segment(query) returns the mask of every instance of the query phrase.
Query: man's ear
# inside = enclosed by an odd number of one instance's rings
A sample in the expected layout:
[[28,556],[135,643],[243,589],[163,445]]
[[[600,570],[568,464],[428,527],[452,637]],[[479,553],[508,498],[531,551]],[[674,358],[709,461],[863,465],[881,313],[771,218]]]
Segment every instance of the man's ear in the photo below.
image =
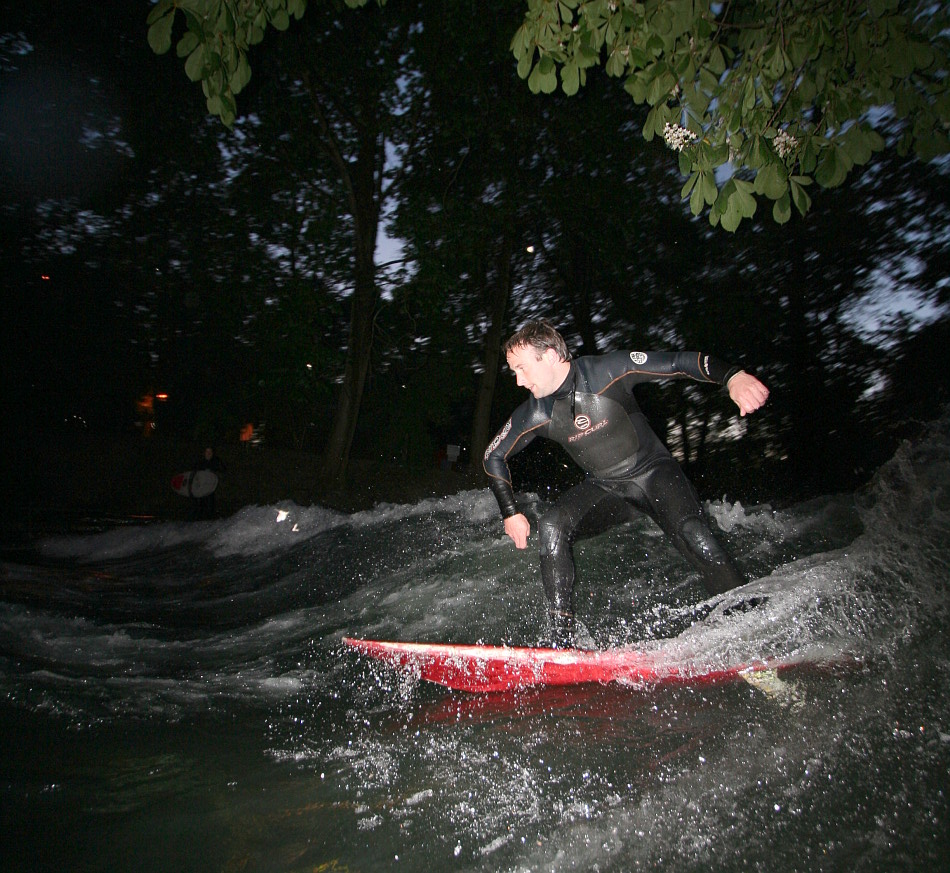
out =
[[547,348],[542,355],[542,357],[548,365],[553,365],[559,363],[561,359],[557,352],[552,348]]

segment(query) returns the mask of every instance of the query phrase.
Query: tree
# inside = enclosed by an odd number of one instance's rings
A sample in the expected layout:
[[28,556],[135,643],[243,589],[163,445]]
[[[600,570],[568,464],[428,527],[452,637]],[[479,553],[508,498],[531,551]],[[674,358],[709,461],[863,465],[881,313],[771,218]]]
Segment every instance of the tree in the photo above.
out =
[[[346,358],[339,396],[324,454],[323,477],[330,486],[344,478],[372,351],[374,323],[379,297],[374,253],[390,167],[387,163],[387,145],[401,113],[399,80],[406,70],[403,54],[413,10],[356,10],[341,28],[333,6],[323,3],[294,34],[286,34],[269,53],[285,100],[308,107],[301,125],[285,132],[289,140],[305,136],[313,145],[309,158],[324,176],[331,169],[350,247],[350,316]],[[182,10],[186,28],[176,47],[190,79],[202,81],[210,112],[231,126],[237,109],[233,98],[251,80],[246,49],[261,40],[266,24],[286,31],[291,15],[300,18],[306,4],[300,0],[259,0],[238,4],[205,0],[178,0],[158,3],[149,17],[149,43],[157,52],[169,49],[176,10]]]
[[[783,0],[777,3],[734,0],[527,0],[528,11],[510,43],[519,71],[533,92],[554,92],[559,76],[564,93],[576,94],[591,67],[603,64],[610,75],[625,78],[624,88],[635,100],[651,107],[642,132],[647,141],[661,135],[678,154],[680,171],[688,178],[681,192],[695,216],[708,207],[710,222],[732,232],[756,211],[759,196],[773,201],[772,215],[779,224],[789,220],[793,206],[803,215],[810,208],[809,186],[835,187],[843,183],[854,166],[864,164],[884,145],[876,120],[891,115],[904,122],[900,148],[925,160],[947,153],[950,98],[948,87],[948,13],[946,4],[922,0]],[[148,17],[150,44],[157,53],[169,50],[175,11],[182,10],[189,29],[176,45],[189,79],[202,82],[209,112],[231,125],[236,113],[236,96],[251,78],[247,49],[262,40],[267,25],[284,30],[305,12],[306,0],[247,0],[239,5],[221,0],[160,0]],[[362,6],[367,0],[346,0],[348,6]]]
[[813,181],[826,188],[840,186],[854,166],[866,163],[885,144],[872,119],[892,115],[904,123],[899,147],[925,161],[949,151],[950,95],[948,88],[947,5],[926,0],[783,0],[773,3],[739,0],[528,0],[528,11],[510,46],[520,73],[534,92],[554,92],[559,74],[564,93],[576,94],[591,67],[603,64],[610,75],[624,78],[624,88],[636,101],[651,107],[642,132],[647,141],[661,135],[679,155],[679,169],[688,178],[681,192],[696,216],[708,206],[710,222],[731,231],[755,213],[759,195],[773,201],[772,215],[779,224],[789,220],[793,206],[804,215],[812,202],[806,189]]

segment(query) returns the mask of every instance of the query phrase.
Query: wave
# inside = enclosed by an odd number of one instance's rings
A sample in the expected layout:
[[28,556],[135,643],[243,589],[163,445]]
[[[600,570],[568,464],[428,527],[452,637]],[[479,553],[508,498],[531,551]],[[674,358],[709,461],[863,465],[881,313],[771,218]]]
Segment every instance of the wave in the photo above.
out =
[[[92,680],[114,672],[144,683],[192,683],[199,674],[212,677],[210,684],[238,689],[241,675],[262,694],[292,690],[339,658],[341,635],[433,641],[530,644],[546,634],[546,613],[534,550],[516,551],[502,532],[493,497],[486,488],[411,504],[384,504],[354,515],[287,502],[247,508],[224,520],[127,527],[93,535],[51,538],[41,543],[38,565],[4,564],[0,587],[0,653],[18,676],[86,676]],[[859,495],[830,495],[780,510],[713,500],[708,509],[751,581],[736,597],[764,596],[765,606],[727,617],[728,600],[707,600],[695,573],[680,558],[645,518],[577,545],[579,615],[595,646],[665,647],[681,656],[715,664],[755,657],[895,657],[901,648],[935,633],[947,619],[950,546],[950,427],[944,418],[918,441],[905,443]],[[542,504],[536,495],[522,496],[530,514]],[[117,700],[129,691],[112,682]]]

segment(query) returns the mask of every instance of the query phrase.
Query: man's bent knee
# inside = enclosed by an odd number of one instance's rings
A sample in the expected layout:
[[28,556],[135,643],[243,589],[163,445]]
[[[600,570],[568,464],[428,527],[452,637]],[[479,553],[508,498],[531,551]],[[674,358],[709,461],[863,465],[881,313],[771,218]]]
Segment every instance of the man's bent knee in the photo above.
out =
[[703,519],[698,517],[690,517],[681,525],[680,534],[683,544],[690,559],[702,574],[705,587],[710,594],[719,594],[741,585],[744,581],[729,556],[715,537]]
[[569,547],[570,535],[570,524],[566,514],[556,507],[538,518],[539,547],[541,556],[554,556]]

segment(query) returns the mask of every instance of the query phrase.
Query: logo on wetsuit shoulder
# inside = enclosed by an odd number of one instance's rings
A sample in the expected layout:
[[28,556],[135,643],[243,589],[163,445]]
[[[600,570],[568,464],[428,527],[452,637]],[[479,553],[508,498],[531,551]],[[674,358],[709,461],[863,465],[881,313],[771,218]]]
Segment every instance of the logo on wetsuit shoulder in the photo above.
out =
[[487,460],[490,455],[495,451],[511,430],[511,419],[509,419],[501,430],[486,449],[484,457]]
[[585,430],[591,426],[591,420],[588,415],[580,414],[574,420],[574,426],[579,430]]
[[642,365],[647,362],[648,358],[647,354],[642,352],[630,352],[630,358],[633,363],[637,365]]

